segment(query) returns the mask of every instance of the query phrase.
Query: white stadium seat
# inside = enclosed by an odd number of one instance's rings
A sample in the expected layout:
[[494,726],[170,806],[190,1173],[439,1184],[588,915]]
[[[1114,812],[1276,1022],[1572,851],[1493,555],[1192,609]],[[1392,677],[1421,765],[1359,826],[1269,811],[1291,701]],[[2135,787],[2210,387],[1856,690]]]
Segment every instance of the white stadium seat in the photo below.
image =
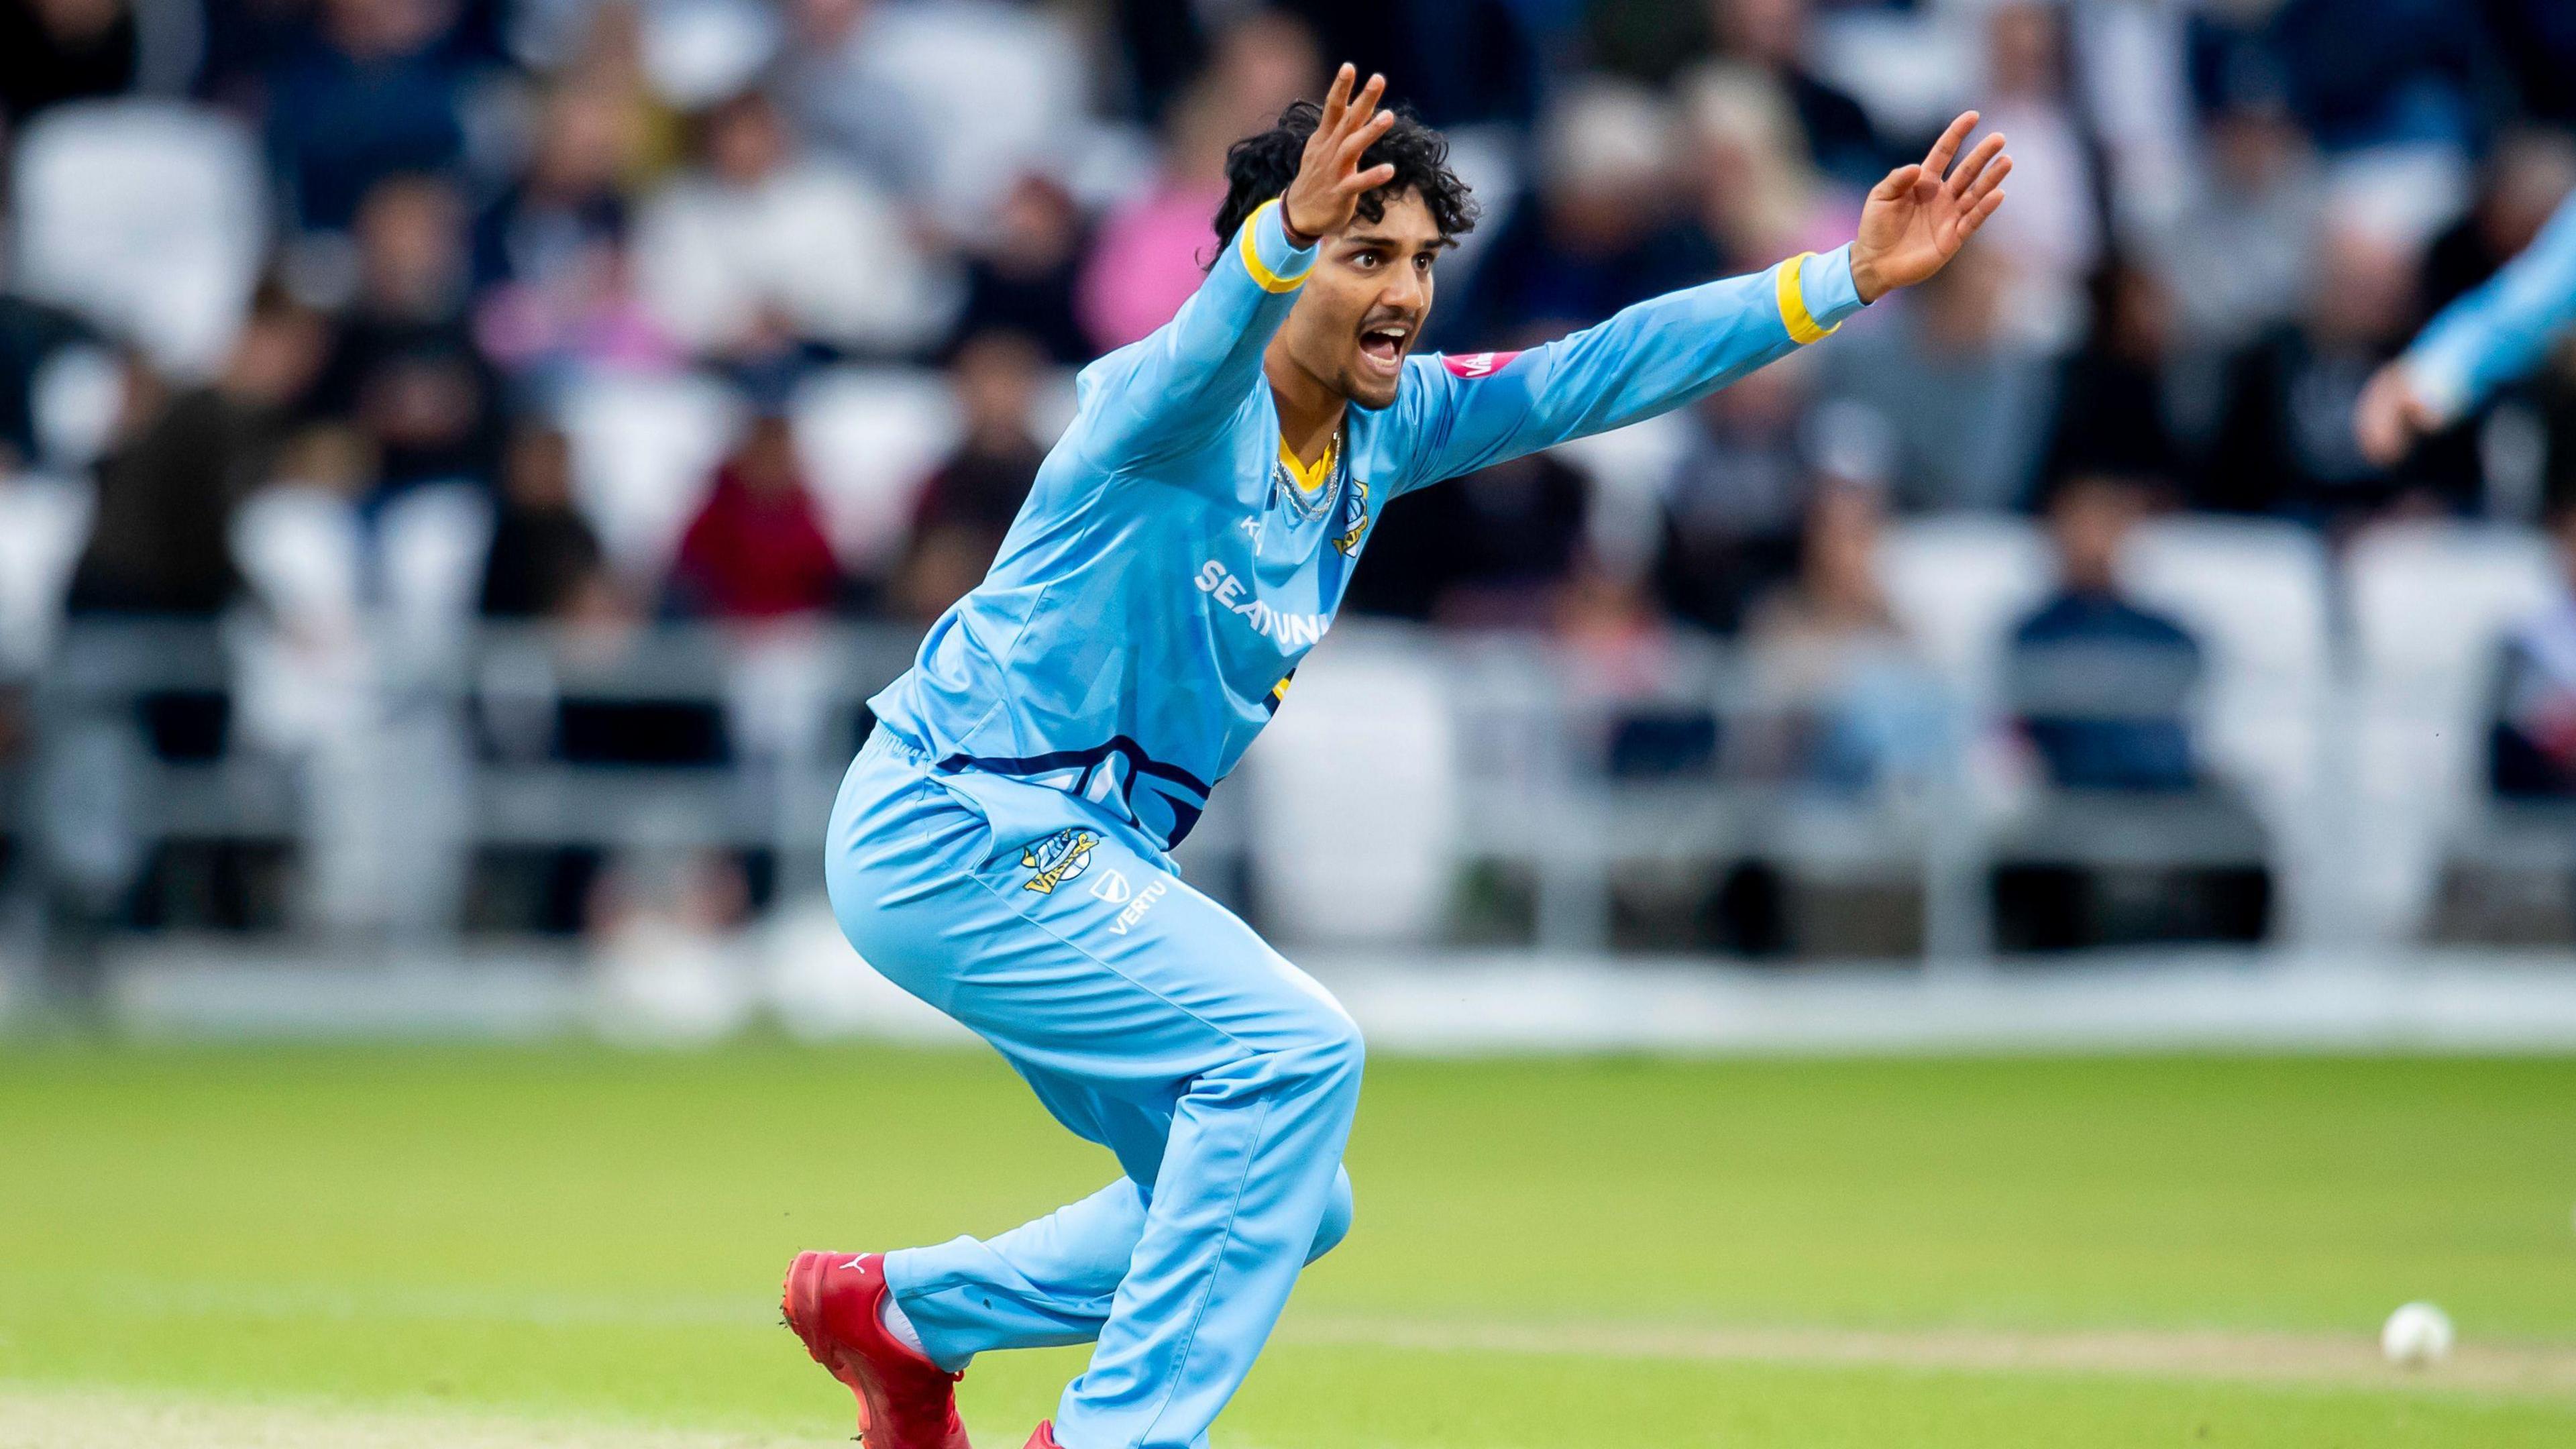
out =
[[87,484],[22,474],[0,478],[0,675],[34,670],[47,657],[59,628],[67,589],[88,535],[95,497]]
[[1306,659],[1276,718],[1246,759],[1256,824],[1251,843],[1265,915],[1285,940],[1318,945],[1434,939],[1445,919],[1455,855],[1458,770],[1443,672],[1416,635],[1343,625]]
[[479,488],[459,483],[413,488],[386,503],[376,523],[377,569],[389,622],[415,661],[442,658],[462,643],[466,625],[475,612],[495,522],[489,497]]
[[2027,520],[1993,515],[1953,515],[1891,523],[1881,541],[1879,574],[1897,617],[1945,676],[1963,681],[1976,700],[1991,703],[1997,663],[2011,629],[2050,589],[2055,569],[2044,540]]
[[291,484],[262,488],[234,511],[230,549],[264,615],[281,622],[289,632],[319,638],[345,639],[357,635],[365,605],[367,533],[354,506],[335,490]]
[[931,207],[951,227],[981,226],[1012,183],[1023,174],[1060,175],[1085,139],[1090,60],[1083,33],[1051,8],[983,0],[945,0],[937,5],[883,5],[870,14],[864,55],[852,79],[882,94],[884,108],[906,118],[906,149],[916,154]]
[[230,549],[259,608],[226,636],[235,654],[235,701],[243,742],[272,753],[290,756],[334,735],[357,735],[377,723],[364,690],[368,533],[351,501],[334,489],[292,484],[262,488],[235,510]]
[[2327,556],[2315,533],[2301,525],[2271,520],[2174,515],[2145,524],[2131,539],[2122,561],[2123,583],[2144,601],[2173,613],[2201,631],[2220,668],[2242,667],[2295,675],[2303,684],[2322,677],[2327,667]]
[[575,492],[615,565],[632,579],[659,579],[741,426],[741,404],[723,385],[701,376],[608,373],[587,377],[567,390],[558,418],[572,446]]
[[37,460],[47,469],[70,475],[85,475],[114,442],[117,427],[130,402],[127,375],[118,357],[106,349],[83,342],[59,347],[39,365],[32,380],[29,400],[36,441]]
[[2497,645],[2511,624],[2550,605],[2563,589],[2545,538],[2518,528],[2437,523],[2384,526],[2357,539],[2349,556],[2352,620],[2364,688],[2393,701],[2403,699],[2424,719],[2454,732],[2474,730]]
[[2358,892],[2380,907],[2383,931],[2412,935],[2429,907],[2444,840],[2479,797],[2489,684],[2504,634],[2516,621],[2549,605],[2563,588],[2546,540],[2526,529],[2420,522],[2377,528],[2355,542],[2348,560],[2355,669],[2354,789],[2364,821]]
[[236,122],[212,109],[165,101],[125,100],[74,104],[51,110],[29,125],[15,151],[12,207],[16,284],[28,295],[74,309],[136,343],[162,368],[185,379],[207,377],[222,363],[245,314],[267,244],[267,203],[256,146]]
[[799,451],[823,510],[833,544],[847,566],[864,573],[880,572],[902,548],[920,485],[955,445],[959,431],[958,406],[943,377],[919,369],[850,367],[819,374],[801,386],[791,405]]
[[2316,866],[2336,843],[2319,748],[2335,676],[2329,634],[2328,558],[2316,534],[2296,524],[2267,520],[2174,516],[2147,524],[2133,538],[2122,563],[2126,584],[2141,603],[2168,613],[2199,637],[2207,662],[2195,735],[2203,759],[2219,775],[2245,789],[2273,831],[2277,858],[2285,868],[2283,929],[2297,937],[2336,923],[2327,894],[2341,883]]

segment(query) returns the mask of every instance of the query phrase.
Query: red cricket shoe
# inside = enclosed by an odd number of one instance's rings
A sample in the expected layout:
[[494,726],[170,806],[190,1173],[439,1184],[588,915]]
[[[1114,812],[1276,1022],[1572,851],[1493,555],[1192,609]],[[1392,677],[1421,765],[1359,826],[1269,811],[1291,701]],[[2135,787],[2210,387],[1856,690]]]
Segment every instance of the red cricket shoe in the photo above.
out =
[[1062,1449],[1053,1436],[1051,1421],[1042,1421],[1032,1435],[1024,1449]]
[[941,1370],[885,1332],[879,1314],[886,1288],[882,1254],[855,1255],[809,1251],[799,1254],[788,1271],[781,1296],[784,1315],[813,1358],[853,1391],[858,1401],[858,1431],[866,1449],[971,1449],[956,1407],[953,1387],[959,1376]]

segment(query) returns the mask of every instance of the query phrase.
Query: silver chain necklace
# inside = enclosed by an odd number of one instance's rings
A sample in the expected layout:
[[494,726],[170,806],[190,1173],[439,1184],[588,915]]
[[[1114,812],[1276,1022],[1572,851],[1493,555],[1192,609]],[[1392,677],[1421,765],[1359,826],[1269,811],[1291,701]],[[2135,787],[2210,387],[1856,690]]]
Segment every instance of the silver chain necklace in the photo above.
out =
[[[1337,500],[1348,465],[1346,441],[1347,423],[1347,418],[1336,429],[1329,451],[1330,464],[1325,482],[1313,491],[1314,500],[1310,506],[1306,498],[1307,490],[1299,487],[1290,470],[1286,456],[1273,461],[1271,473],[1274,491],[1284,493],[1292,511],[1302,519],[1310,521],[1328,517]],[[1282,453],[1286,453],[1283,439]]]

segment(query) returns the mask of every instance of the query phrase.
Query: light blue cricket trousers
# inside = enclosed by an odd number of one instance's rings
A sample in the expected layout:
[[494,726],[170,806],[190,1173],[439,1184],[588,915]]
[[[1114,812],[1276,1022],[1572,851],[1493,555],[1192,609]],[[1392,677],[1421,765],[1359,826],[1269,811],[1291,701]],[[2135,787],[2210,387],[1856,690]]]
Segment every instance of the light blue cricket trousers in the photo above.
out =
[[979,772],[937,773],[918,749],[880,725],[848,771],[829,828],[826,875],[838,922],[863,959],[898,985],[971,1028],[1004,1055],[1061,1123],[1114,1153],[1125,1177],[1088,1198],[986,1242],[968,1238],[887,1255],[886,1279],[934,1360],[953,1370],[981,1351],[1097,1341],[1088,1369],[1065,1391],[1055,1423],[1065,1449],[1182,1449],[1199,1444],[1264,1345],[1302,1265],[1337,1244],[1351,1222],[1350,1182],[1339,1166],[1358,1098],[1364,1052],[1356,1025],[1331,996],[1224,908],[1183,882],[1149,839],[1088,803],[1061,792]]

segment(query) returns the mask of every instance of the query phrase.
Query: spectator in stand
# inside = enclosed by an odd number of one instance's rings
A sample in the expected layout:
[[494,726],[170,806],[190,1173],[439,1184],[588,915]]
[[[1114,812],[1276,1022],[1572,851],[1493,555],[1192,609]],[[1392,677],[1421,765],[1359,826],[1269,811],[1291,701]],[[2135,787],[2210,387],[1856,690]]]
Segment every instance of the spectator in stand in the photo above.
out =
[[640,220],[635,250],[644,299],[671,335],[688,348],[750,374],[792,373],[805,362],[838,354],[902,356],[925,350],[944,334],[956,290],[944,268],[917,245],[893,201],[845,163],[799,150],[773,103],[751,91],[717,106],[702,122],[697,165],[651,201]]
[[1311,33],[1298,21],[1274,12],[1256,11],[1220,32],[1208,70],[1167,112],[1163,158],[1150,185],[1103,221],[1078,283],[1077,306],[1094,348],[1106,352],[1140,339],[1170,319],[1205,278],[1205,265],[1223,239],[1210,235],[1209,220],[1225,197],[1224,161],[1234,141],[1266,128],[1292,101],[1318,93],[1322,67]]
[[2223,511],[2277,513],[2341,532],[2395,507],[2420,512],[2466,502],[2474,496],[2476,459],[2463,429],[2436,439],[2401,471],[2384,470],[2366,457],[2352,427],[2355,408],[2372,373],[2402,346],[2413,305],[2412,259],[2394,243],[2348,224],[2328,230],[2314,263],[2303,314],[2295,323],[2275,329],[2232,361],[2226,392],[2229,402],[2196,505]]
[[792,27],[778,92],[792,122],[808,141],[863,169],[875,184],[892,192],[930,184],[933,178],[924,174],[926,158],[913,149],[920,140],[921,121],[906,112],[906,96],[899,90],[869,80],[872,35],[886,6],[875,0],[789,0],[785,7]]
[[[1992,883],[1998,941],[2007,950],[2058,950],[2145,940],[2259,940],[2267,927],[2270,893],[2262,824],[2236,793],[2206,776],[2196,758],[2186,711],[2203,673],[2201,646],[2186,626],[2129,598],[2117,576],[2122,549],[2143,514],[2143,491],[2117,478],[2078,475],[2059,486],[2047,510],[2059,567],[2057,590],[2014,628],[2008,653],[2007,686],[2014,711],[2052,789],[1999,848]],[[2250,862],[2167,866],[2104,863],[2099,842],[2138,822],[2141,809],[2166,834],[2187,830],[2202,848]]]
[[1400,98],[1432,126],[1445,130],[1482,126],[1507,127],[1516,132],[1528,128],[1553,77],[1546,56],[1576,39],[1568,33],[1579,20],[1579,6],[1556,0],[1408,0],[1393,6],[1381,0],[1277,0],[1279,8],[1310,25],[1324,54],[1352,61],[1363,75],[1379,71],[1401,86]]
[[1657,94],[1624,82],[1592,81],[1574,87],[1551,111],[1541,133],[1538,193],[1513,211],[1475,268],[1464,304],[1436,324],[1443,338],[1478,348],[1505,347],[1599,321],[1631,303],[1706,280],[1723,271],[1723,257],[1694,217],[1676,213],[1674,178],[1676,123],[1668,105]]
[[2148,254],[2183,313],[2184,337],[2197,348],[2234,349],[2298,314],[2298,300],[2308,292],[2308,270],[2326,219],[2326,186],[2306,136],[2278,105],[2250,103],[2219,112],[2202,131],[2202,164],[2191,193],[2168,232]]
[[487,354],[521,381],[543,386],[589,364],[650,371],[677,365],[679,351],[637,296],[628,244],[632,211],[625,184],[639,163],[647,119],[629,94],[611,85],[575,79],[548,94],[528,170],[476,218],[473,269],[480,293],[475,330]]
[[[731,79],[777,38],[760,11],[736,12],[743,24],[721,20],[708,55],[704,66],[687,61],[667,41],[666,23],[687,18],[690,7],[652,0],[516,0],[506,5],[510,26],[509,46],[546,85],[581,89],[610,97],[628,116],[639,137],[629,184],[660,180],[686,160],[691,117],[676,107],[692,104],[707,107],[744,87]],[[493,0],[467,0],[468,5],[492,5]]]
[[2487,760],[2489,787],[2497,796],[2518,800],[2576,799],[2576,508],[2562,503],[2550,519],[2564,586],[2560,599],[2514,626],[2500,649],[2490,715]]
[[477,214],[473,235],[473,281],[478,288],[508,283],[545,289],[585,267],[594,251],[623,244],[631,218],[625,186],[641,155],[643,119],[617,90],[574,80],[555,87],[545,95],[525,170]]
[[1851,96],[1817,74],[1806,62],[1810,0],[1705,0],[1697,6],[1665,0],[1595,0],[1588,8],[1594,51],[1612,70],[1659,84],[1712,54],[1772,75],[1795,114],[1809,156],[1839,183],[1861,191],[1876,183],[1890,166],[1868,114]]
[[1095,355],[1078,317],[1075,296],[1085,239],[1083,220],[1074,198],[1057,183],[1032,174],[1022,177],[1000,204],[990,236],[971,250],[967,263],[966,297],[956,329],[960,343],[991,332],[1013,332],[1034,341],[1052,363],[1071,366],[1089,361]]
[[1728,62],[1701,67],[1684,78],[1680,87],[1688,123],[1688,143],[1704,231],[1721,245],[1726,270],[1746,273],[1802,251],[1829,252],[1850,235],[1858,217],[1856,209],[1826,194],[1826,186],[1809,158],[1804,137],[1775,76]]
[[1941,688],[1891,609],[1877,572],[1877,550],[1885,513],[1879,489],[1839,483],[1819,491],[1808,510],[1799,573],[1756,604],[1744,630],[1755,715],[1731,741],[1734,768],[1755,778],[1785,780],[1831,792],[1857,792],[1925,778],[1946,751],[1951,732]]
[[2118,579],[2119,554],[2143,511],[2144,495],[2136,486],[2109,476],[2078,474],[2059,485],[2048,509],[2049,531],[2059,560],[2056,591],[2014,627],[2009,675],[2022,730],[2044,763],[2050,783],[2059,788],[2157,792],[2190,791],[2199,780],[2183,712],[2202,672],[2200,644],[2182,625],[2127,598]]
[[451,0],[322,0],[314,30],[275,64],[269,76],[266,114],[269,145],[296,224],[304,230],[341,231],[352,225],[363,199],[389,175],[443,171],[463,158],[464,131],[457,97],[462,78],[444,43],[456,14]]
[[2284,99],[2303,128],[2331,153],[2417,144],[2464,148],[2476,122],[2470,90],[2486,28],[2473,19],[2471,10],[2443,0],[2276,0],[2266,3],[2197,6],[2195,44],[2202,76],[2226,80],[2257,74]]
[[2011,137],[2017,164],[2012,206],[1999,214],[1986,246],[2013,259],[2015,301],[2006,324],[2040,347],[2055,349],[2073,345],[2082,330],[2083,282],[2098,266],[2102,248],[2102,194],[2095,170],[2095,143],[2070,96],[2064,16],[2059,5],[2041,0],[2005,0],[1987,12],[1984,126]]
[[[478,600],[484,619],[513,624],[550,623],[596,656],[611,657],[630,640],[637,611],[607,564],[602,543],[574,502],[571,451],[566,435],[544,423],[524,421],[513,430],[505,456],[500,500]],[[698,764],[718,751],[723,730],[712,709],[694,703],[562,698],[549,678],[530,687],[498,671],[486,673],[474,705],[477,746],[488,757],[523,763],[550,759]],[[551,934],[573,934],[583,929],[605,857],[595,847],[501,847],[482,850],[472,873],[468,916]]]
[[1884,175],[1890,163],[1867,112],[1848,94],[1816,75],[1806,64],[1808,0],[1706,0],[1723,55],[1771,74],[1794,110],[1815,164],[1845,186],[1865,191]]
[[[1999,254],[1980,239],[1967,248],[1939,275],[1907,297],[1895,315],[1841,340],[1823,355],[1822,394],[1882,420],[1895,445],[1895,477],[1899,501],[1916,508],[1998,510],[2025,505],[2032,492],[2056,390],[2055,366],[2004,327],[2006,276]],[[1980,446],[1957,446],[1961,428],[1974,428]]]
[[1677,619],[1728,637],[1738,632],[1750,604],[1796,571],[1807,502],[1807,466],[1801,445],[1801,420],[1811,372],[1796,359],[1785,359],[1707,397],[1684,414],[1690,426],[1689,443],[1664,489],[1662,528],[1652,579],[1663,609]]
[[2042,474],[2058,481],[2074,475],[2109,475],[2177,498],[2188,469],[2176,422],[2172,302],[2157,276],[2115,257],[2092,280],[2091,332],[2083,348],[2068,361]]
[[1027,173],[1066,175],[1080,157],[1093,87],[1083,36],[1053,7],[1000,0],[944,0],[934,4],[857,0],[792,0],[796,36],[781,88],[781,98],[808,139],[866,170],[872,179],[944,229],[968,235],[981,232],[1018,177]]
[[479,612],[486,618],[517,620],[564,618],[584,612],[586,597],[608,584],[603,544],[573,499],[571,444],[561,430],[525,421],[514,430],[504,458],[500,501],[479,593]]
[[962,436],[955,450],[926,480],[916,506],[906,553],[897,570],[896,604],[905,617],[927,625],[984,578],[1035,480],[1046,450],[1031,424],[1045,359],[1032,339],[996,330],[971,337],[960,346],[951,364],[951,382],[962,413]]
[[2202,135],[2205,162],[2169,230],[2144,255],[2161,271],[2167,291],[2178,301],[2186,342],[2199,350],[2233,350],[2296,315],[2324,221],[2325,185],[2307,138],[2279,105],[2251,101],[2230,106],[2212,118]]
[[197,19],[190,0],[21,0],[0,8],[0,134],[15,130],[39,111],[64,102],[137,92],[168,94],[185,89],[195,60]]
[[230,543],[234,511],[269,476],[275,452],[315,376],[328,338],[323,321],[272,283],[261,288],[220,375],[210,384],[178,393],[135,436],[101,463],[92,533],[75,572],[70,597],[74,611],[213,616],[233,600],[240,584]]
[[753,420],[742,441],[720,466],[710,493],[683,535],[671,581],[673,600],[683,612],[728,621],[759,623],[825,614],[841,599],[844,575],[827,537],[817,503],[806,485],[790,422],[782,413],[766,412]]
[[489,487],[496,471],[501,440],[501,382],[480,349],[465,307],[470,293],[465,206],[452,183],[433,175],[395,175],[371,187],[356,217],[359,294],[343,319],[314,401],[321,414],[353,419],[381,452],[383,492],[457,482]]
[[689,122],[689,165],[644,201],[634,236],[645,299],[671,334],[697,354],[736,363],[787,352],[823,359],[849,351],[897,354],[917,345],[926,325],[917,296],[934,272],[891,195],[838,158],[806,149],[766,93],[751,89],[710,108]]

